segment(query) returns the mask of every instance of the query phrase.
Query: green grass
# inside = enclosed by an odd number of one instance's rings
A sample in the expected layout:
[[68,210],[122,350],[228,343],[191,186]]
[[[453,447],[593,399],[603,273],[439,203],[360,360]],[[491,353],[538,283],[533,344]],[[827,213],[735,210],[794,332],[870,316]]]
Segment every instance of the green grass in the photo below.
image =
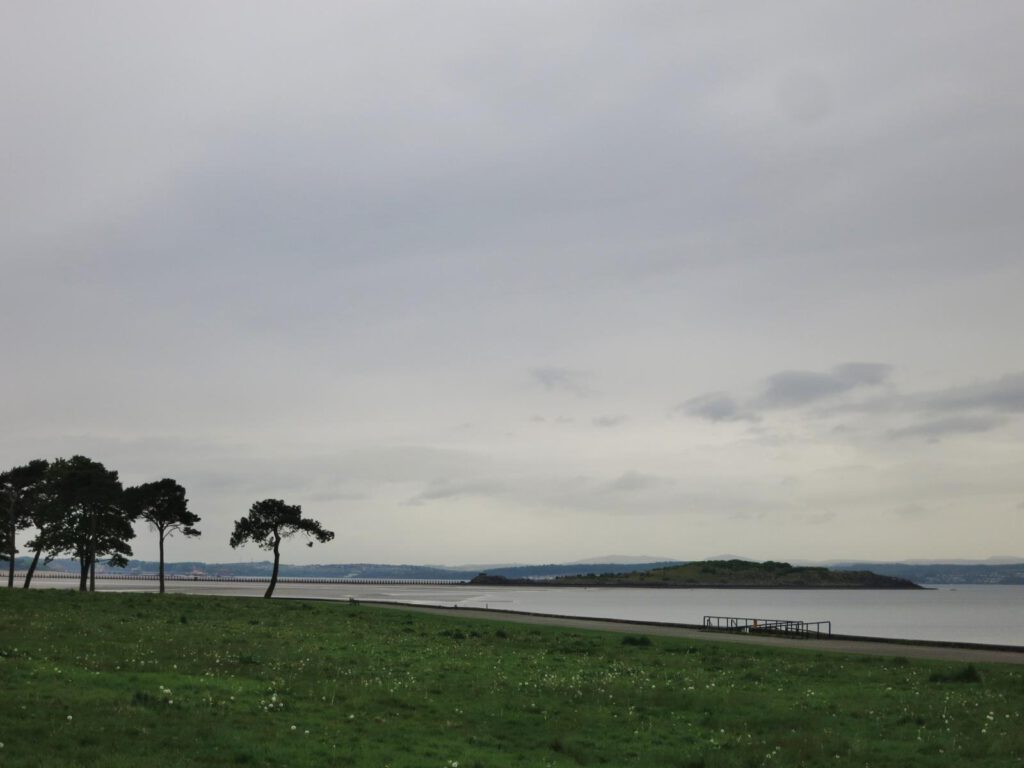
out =
[[1024,766],[1024,668],[1007,665],[961,665],[797,651],[577,631],[484,621],[459,620],[367,606],[232,598],[0,590],[0,766],[104,766],[374,766],[442,768],[485,766]]

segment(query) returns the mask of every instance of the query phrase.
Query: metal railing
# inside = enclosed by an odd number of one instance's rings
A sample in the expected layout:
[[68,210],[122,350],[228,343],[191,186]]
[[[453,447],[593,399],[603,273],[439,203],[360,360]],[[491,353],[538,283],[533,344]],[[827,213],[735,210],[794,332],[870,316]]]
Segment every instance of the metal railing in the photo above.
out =
[[831,637],[831,621],[806,622],[801,620],[785,619],[774,619],[739,617],[711,616],[705,615],[702,626],[705,631],[718,631],[751,634],[774,634],[807,638]]

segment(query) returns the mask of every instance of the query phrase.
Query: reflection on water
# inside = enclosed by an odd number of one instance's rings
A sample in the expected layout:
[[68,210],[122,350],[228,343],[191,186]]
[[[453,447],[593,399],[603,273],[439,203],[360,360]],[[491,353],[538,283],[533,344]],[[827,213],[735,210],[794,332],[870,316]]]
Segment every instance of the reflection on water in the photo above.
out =
[[[276,596],[347,600],[382,600],[409,603],[673,623],[700,624],[704,615],[716,615],[832,622],[833,633],[865,636],[1014,645],[1024,645],[1024,586],[962,585],[925,590],[806,590],[562,588],[542,587],[511,588],[417,585],[295,584],[284,582],[277,585]],[[168,582],[168,591],[207,594],[261,596],[266,585],[240,583]],[[97,581],[98,590],[155,591],[155,582]],[[34,582],[32,586],[77,588],[77,581],[45,579]]]

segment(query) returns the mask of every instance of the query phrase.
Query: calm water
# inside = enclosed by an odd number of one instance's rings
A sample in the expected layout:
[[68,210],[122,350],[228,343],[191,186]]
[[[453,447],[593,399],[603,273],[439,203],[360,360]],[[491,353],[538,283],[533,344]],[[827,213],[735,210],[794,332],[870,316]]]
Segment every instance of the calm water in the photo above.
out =
[[[463,585],[453,586],[327,584],[293,584],[279,583],[275,594],[284,597],[378,600],[472,608],[483,608],[573,616],[700,624],[704,615],[831,621],[833,633],[879,637],[968,642],[1024,646],[1024,586],[957,585],[926,590],[704,590],[577,588],[480,588]],[[228,595],[260,596],[266,585],[237,583],[168,582],[168,591]],[[98,590],[154,591],[157,585],[151,581],[97,581]],[[33,586],[76,588],[75,580],[37,580]]]

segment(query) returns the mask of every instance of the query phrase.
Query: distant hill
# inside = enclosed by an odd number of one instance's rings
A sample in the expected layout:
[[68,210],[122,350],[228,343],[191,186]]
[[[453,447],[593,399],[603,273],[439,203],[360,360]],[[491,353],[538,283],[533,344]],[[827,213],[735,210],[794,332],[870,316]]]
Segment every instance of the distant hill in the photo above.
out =
[[572,561],[566,565],[583,565],[606,564],[612,563],[619,564],[644,565],[659,563],[674,563],[685,562],[678,559],[661,556],[608,555]]
[[980,564],[967,565],[954,563],[944,564],[883,563],[845,563],[834,565],[834,569],[847,571],[867,569],[877,573],[911,580],[919,584],[931,585],[946,584],[1024,584],[1024,561],[1013,564],[986,565]]
[[[842,562],[830,566],[832,571],[869,571],[880,575],[900,578],[924,585],[949,584],[1024,584],[1024,563],[1006,564],[941,564]],[[313,565],[281,565],[282,578],[383,579],[420,579],[471,580],[484,569],[400,564],[349,563]],[[683,566],[681,561],[659,561],[655,562],[616,562],[527,565],[514,565],[485,569],[488,575],[514,579],[547,580],[561,577],[606,574],[636,574]],[[202,575],[225,578],[240,577],[269,577],[273,566],[270,561],[234,563],[210,563],[191,561],[166,563],[166,573],[176,576]],[[148,575],[158,573],[158,562],[132,560],[126,569],[110,568],[102,563],[97,566],[98,572]],[[40,565],[40,570],[78,572],[77,560],[60,558],[46,566]],[[686,564],[689,569],[710,562],[739,562],[758,565],[735,557]],[[17,570],[26,570],[31,562],[28,557],[17,557]],[[829,571],[822,567],[809,567],[809,571]],[[660,579],[663,574],[652,575],[646,578]]]
[[511,579],[528,579],[535,580],[552,579],[594,573],[639,573],[674,565],[680,565],[680,561],[660,561],[658,562],[630,563],[616,563],[615,562],[563,564],[532,565],[487,569],[486,574],[494,576],[499,576]]
[[[352,563],[346,564],[300,565],[281,564],[280,578],[370,579],[455,580],[469,581],[479,573],[480,569],[458,569],[435,566]],[[587,573],[592,571],[630,573],[673,564],[678,561],[662,561],[653,563],[623,563],[522,565],[488,569],[488,573],[515,579],[550,579],[559,576]],[[223,578],[252,577],[269,577],[273,567],[269,560],[237,563],[174,562],[165,564],[165,572],[170,576],[201,576]],[[131,560],[125,568],[112,568],[102,563],[97,564],[97,573],[152,575],[158,573],[159,563],[154,561]],[[45,566],[40,565],[40,570],[78,573],[78,560],[60,558]],[[17,570],[27,570],[31,558],[21,557],[16,560]]]
[[[699,588],[816,588],[919,589],[918,585],[907,580],[865,571],[836,571],[821,567],[803,567],[772,561],[761,563],[739,560],[704,561],[673,565],[640,572],[626,573],[591,573],[586,575],[562,577],[546,583],[562,586],[680,587]],[[494,585],[517,583],[489,573],[476,578],[473,583]]]
[[[351,564],[297,565],[281,564],[279,574],[281,578],[372,579],[469,580],[477,571],[459,571],[433,566],[368,564]],[[171,562],[165,564],[165,573],[170,576],[200,576],[222,578],[253,577],[270,577],[272,570],[271,560],[235,563]],[[155,561],[131,560],[125,568],[110,567],[103,563],[97,563],[97,573],[115,573],[121,575],[152,575],[158,573],[159,563]],[[40,566],[40,570],[78,572],[79,565],[77,560],[67,559],[56,559],[47,566]],[[15,566],[20,570],[28,569],[29,558],[18,558]]]
[[736,560],[750,562],[758,562],[754,559],[734,554],[718,554],[704,558],[704,561],[723,561]]

